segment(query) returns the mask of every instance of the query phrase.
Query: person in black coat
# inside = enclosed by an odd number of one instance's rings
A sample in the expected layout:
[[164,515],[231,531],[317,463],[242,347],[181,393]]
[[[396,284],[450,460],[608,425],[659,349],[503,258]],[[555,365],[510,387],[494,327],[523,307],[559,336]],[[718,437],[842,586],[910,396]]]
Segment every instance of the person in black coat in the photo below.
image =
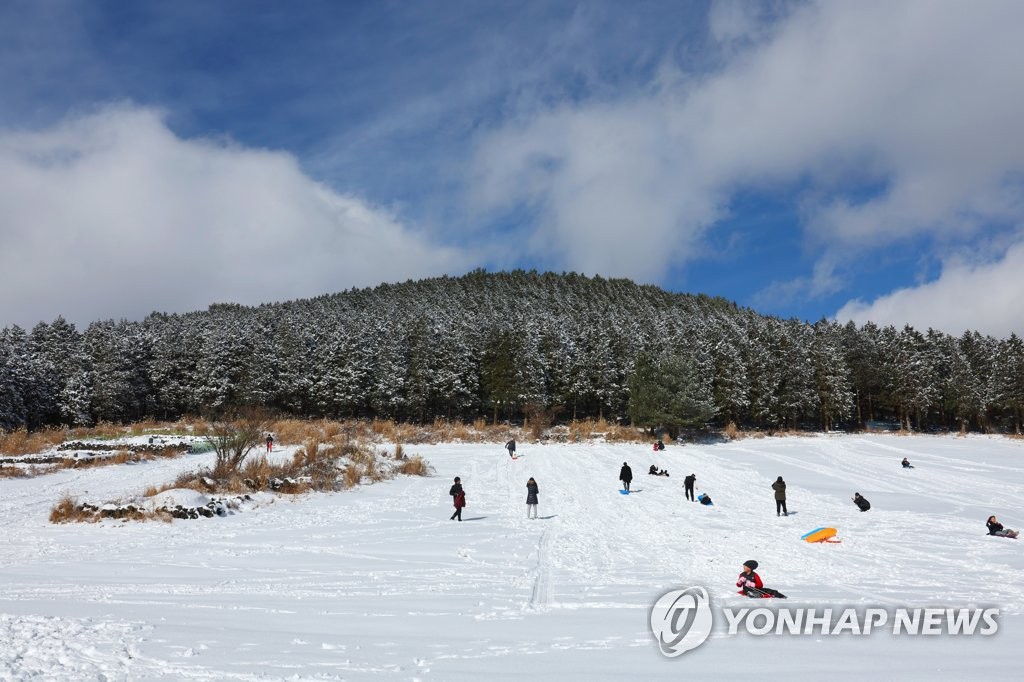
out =
[[450,489],[449,493],[453,498],[453,503],[456,510],[450,518],[452,520],[458,519],[458,521],[462,522],[462,510],[466,505],[465,493],[461,483],[460,477],[455,477],[453,486]]
[[908,458],[904,457],[904,458],[901,463],[903,468],[913,468],[913,467],[910,463]]
[[537,519],[538,496],[539,489],[535,480],[532,476],[528,481],[526,486],[528,491],[527,500],[527,518]]
[[656,465],[652,464],[649,469],[649,475],[659,475],[659,473],[658,469]]
[[1015,538],[1019,535],[1017,531],[1010,529],[1005,529],[1004,526],[997,521],[995,515],[988,517],[987,525],[990,535],[1012,538]]
[[514,437],[513,439],[506,443],[505,447],[508,451],[511,458],[515,458],[516,444]]
[[620,481],[622,481],[625,490],[628,492],[630,488],[630,483],[633,477],[631,469],[625,461],[620,471]]
[[861,512],[867,512],[871,507],[870,503],[858,492],[852,498],[856,505],[857,505]]
[[786,505],[786,484],[781,475],[776,480],[771,486],[774,491],[774,495],[777,509],[777,516],[782,515],[788,516],[788,513]]
[[696,478],[695,474],[692,473],[684,478],[684,485],[686,500],[695,501],[694,494],[694,489]]

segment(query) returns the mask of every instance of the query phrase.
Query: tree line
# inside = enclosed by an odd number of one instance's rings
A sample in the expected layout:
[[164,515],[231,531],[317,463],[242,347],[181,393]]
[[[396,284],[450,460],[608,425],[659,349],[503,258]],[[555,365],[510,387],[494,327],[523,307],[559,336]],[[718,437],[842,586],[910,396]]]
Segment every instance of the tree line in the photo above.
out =
[[388,418],[403,421],[519,419],[526,413],[542,413],[554,420],[602,418],[630,421],[640,426],[736,425],[752,428],[853,429],[877,420],[907,428],[1020,432],[1024,408],[1024,345],[1015,334],[1003,340],[970,331],[957,338],[935,330],[803,321],[762,315],[721,298],[668,292],[627,280],[552,273],[474,271],[464,276],[434,278],[253,307],[222,303],[188,314],[153,313],[142,321],[97,321],[81,332],[61,317],[28,330],[15,326],[0,330],[0,428],[10,429],[163,419],[256,406],[299,417]]

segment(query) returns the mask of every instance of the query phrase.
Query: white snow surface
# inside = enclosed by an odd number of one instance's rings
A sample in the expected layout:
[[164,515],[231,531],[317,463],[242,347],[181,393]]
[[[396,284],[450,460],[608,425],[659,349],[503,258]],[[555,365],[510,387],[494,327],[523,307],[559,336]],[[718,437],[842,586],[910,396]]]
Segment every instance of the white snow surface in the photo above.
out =
[[[521,444],[516,462],[497,443],[406,446],[408,453],[423,455],[437,470],[431,478],[404,477],[335,494],[282,497],[224,518],[142,523],[110,520],[94,524],[50,525],[48,511],[64,492],[95,503],[135,497],[148,485],[169,483],[180,471],[210,463],[211,454],[0,480],[3,533],[0,560],[0,680],[328,680],[673,679],[708,673],[716,679],[899,679],[903,680],[1020,679],[1017,647],[1024,644],[1024,541],[986,536],[985,519],[995,513],[1008,528],[1024,527],[1024,441],[1003,438],[834,434],[667,447],[662,453],[637,444]],[[648,628],[649,609],[664,592],[694,586],[706,587],[715,607],[1000,607],[999,630],[994,636],[897,636],[882,631],[863,636],[729,635],[717,620],[709,641],[676,659],[664,658]],[[749,600],[734,593],[736,576],[746,559],[757,559],[765,583],[789,595],[789,600]],[[449,488],[455,475],[461,476],[469,500],[462,523],[451,521]],[[716,504],[708,508],[683,499],[683,477],[692,472]],[[841,544],[807,545],[799,536],[822,525],[838,527]],[[787,482],[790,516],[777,518],[770,484],[781,474]],[[540,486],[539,520],[526,520],[526,483],[532,475]],[[620,496],[617,478],[623,460],[634,469],[633,495]],[[856,490],[874,506],[861,514],[849,499]],[[645,475],[651,463],[670,470],[669,478]],[[916,468],[899,467],[905,455]]]

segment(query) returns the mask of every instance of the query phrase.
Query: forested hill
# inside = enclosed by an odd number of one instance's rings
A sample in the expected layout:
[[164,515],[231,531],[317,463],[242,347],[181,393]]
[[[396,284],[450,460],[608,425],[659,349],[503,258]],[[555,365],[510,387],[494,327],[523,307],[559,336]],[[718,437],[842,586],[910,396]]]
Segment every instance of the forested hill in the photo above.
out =
[[763,316],[722,299],[672,293],[628,281],[526,272],[490,273],[479,271],[457,278],[443,277],[257,307],[217,304],[206,311],[178,315],[154,314],[140,322],[95,322],[81,332],[61,318],[28,331],[13,326],[0,332],[0,424],[4,429],[174,417],[245,405],[260,405],[303,417],[388,417],[401,420],[472,419],[481,416],[518,419],[525,409],[544,410],[560,419],[639,416],[664,411],[697,420],[753,426],[829,428],[837,424],[855,425],[873,419],[898,420],[917,428],[1019,429],[1024,406],[1024,345],[1017,336],[999,340],[971,332],[957,339],[932,330],[803,322]]

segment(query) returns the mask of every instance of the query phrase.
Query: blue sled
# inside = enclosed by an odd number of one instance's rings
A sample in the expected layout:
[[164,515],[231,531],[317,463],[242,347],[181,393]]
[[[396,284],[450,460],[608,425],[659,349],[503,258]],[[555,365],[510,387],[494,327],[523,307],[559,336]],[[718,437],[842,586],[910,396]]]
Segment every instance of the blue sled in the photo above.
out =
[[624,489],[619,491],[622,495],[628,495],[629,493],[629,491]]

